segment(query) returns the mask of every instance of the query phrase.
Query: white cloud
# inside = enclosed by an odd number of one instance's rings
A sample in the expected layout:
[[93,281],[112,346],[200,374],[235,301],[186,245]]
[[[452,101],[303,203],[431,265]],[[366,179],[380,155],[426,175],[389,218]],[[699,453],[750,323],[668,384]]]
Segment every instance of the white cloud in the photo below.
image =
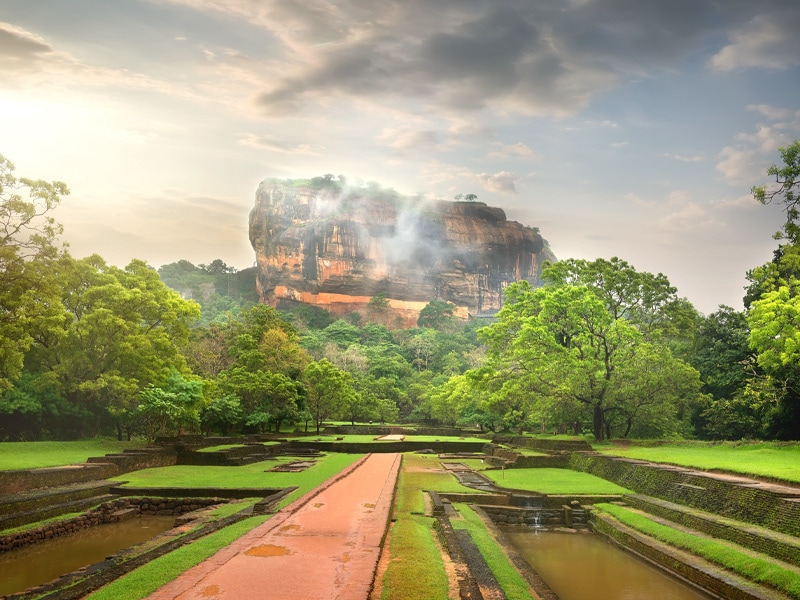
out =
[[325,151],[325,147],[317,144],[298,144],[285,142],[273,136],[249,133],[241,136],[236,142],[240,145],[257,149],[264,149],[287,154],[310,155],[318,156]]
[[522,158],[540,158],[540,155],[533,150],[526,144],[520,142],[513,144],[506,144],[498,143],[494,145],[495,149],[488,153],[488,157],[499,158],[515,157]]
[[671,159],[676,160],[680,162],[685,162],[690,163],[701,162],[706,159],[702,156],[689,156],[677,154],[665,153],[664,156]]
[[476,175],[477,179],[486,190],[491,192],[512,193],[517,193],[516,184],[518,177],[515,173],[504,171],[492,174],[486,173],[481,173]]
[[722,71],[730,71],[741,68],[754,67],[762,67],[772,69],[785,69],[800,64],[800,39],[797,34],[800,24],[800,6],[794,3],[794,6],[757,15],[747,23],[729,34],[729,43],[711,58],[711,66]]

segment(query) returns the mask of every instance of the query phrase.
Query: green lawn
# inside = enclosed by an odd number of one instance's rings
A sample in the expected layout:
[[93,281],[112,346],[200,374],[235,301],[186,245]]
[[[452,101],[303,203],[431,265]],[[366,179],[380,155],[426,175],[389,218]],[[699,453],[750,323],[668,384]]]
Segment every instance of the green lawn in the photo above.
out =
[[616,505],[608,504],[596,504],[594,508],[610,515],[626,525],[663,542],[690,552],[738,574],[761,584],[765,584],[783,592],[793,598],[800,599],[800,577],[795,569],[785,567],[782,563],[759,557],[743,551],[738,547],[728,542],[686,533],[656,522],[636,511]]
[[111,438],[92,438],[87,440],[51,442],[47,441],[37,442],[0,442],[0,470],[12,470],[27,469],[85,463],[89,457],[102,456],[111,453],[117,453],[129,448],[137,448],[146,446],[144,439],[130,442],[125,441],[121,442]]
[[630,494],[630,490],[590,474],[566,469],[548,468],[513,468],[501,470],[483,470],[483,474],[491,478],[497,485],[505,488],[551,494],[601,495],[606,494]]
[[605,454],[684,466],[707,470],[720,470],[754,476],[759,476],[800,483],[800,444],[760,443],[676,443],[668,445],[648,446],[631,445],[627,447],[615,446],[596,447],[595,449]]
[[476,493],[470,488],[464,487],[449,473],[442,468],[439,460],[433,456],[404,453],[395,503],[395,522],[391,525],[390,558],[389,565],[383,579],[382,600],[415,600],[421,598],[448,599],[448,583],[434,531],[435,518],[425,516],[425,505],[424,490]]
[[[264,470],[276,465],[279,461],[267,461],[239,467],[208,467],[180,466],[149,469],[128,474],[117,479],[131,479],[137,475],[135,486],[176,487],[188,486],[205,487],[277,487],[300,486],[279,504],[280,508],[311,490],[359,459],[364,455],[329,454],[318,461],[316,465],[300,473],[264,473]],[[139,600],[193,566],[268,519],[269,515],[247,518],[180,548],[145,565],[103,588],[89,597],[94,600]],[[242,509],[242,502],[218,509],[218,517]]]
[[482,520],[468,505],[461,503],[454,504],[460,518],[451,519],[451,524],[455,530],[468,530],[472,539],[478,548],[504,592],[508,600],[532,600],[527,583],[512,564],[501,547],[491,535]]
[[289,496],[295,498],[311,489],[364,456],[359,454],[343,454],[331,453],[317,460],[316,464],[303,471],[294,473],[267,472],[272,468],[280,464],[297,460],[296,458],[283,458],[276,460],[269,460],[242,466],[206,466],[186,465],[150,468],[120,475],[112,479],[125,482],[128,487],[182,487],[205,488],[212,487],[223,488],[282,487],[296,486],[300,488]]
[[[374,439],[381,436],[358,434],[347,435],[331,434],[321,434],[318,435],[312,434],[299,437],[292,437],[291,440],[308,441],[338,442],[355,443],[366,443],[370,442],[379,443],[385,443]],[[488,443],[488,440],[474,437],[441,436],[404,434],[406,441],[423,442],[445,441],[454,442],[464,442],[462,441]]]

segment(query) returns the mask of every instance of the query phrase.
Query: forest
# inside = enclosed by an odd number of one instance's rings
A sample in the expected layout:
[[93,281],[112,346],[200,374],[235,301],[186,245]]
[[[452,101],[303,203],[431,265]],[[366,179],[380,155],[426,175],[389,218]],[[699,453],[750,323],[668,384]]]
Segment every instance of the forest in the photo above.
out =
[[75,259],[60,239],[63,232],[53,213],[69,192],[67,184],[16,177],[13,164],[0,155],[0,440],[64,440],[108,434],[124,439],[188,432],[225,435],[246,432],[315,431],[331,420],[353,423],[412,423],[463,427],[471,430],[585,434],[597,441],[615,438],[800,440],[800,216],[796,186],[800,170],[799,140],[780,150],[783,163],[769,168],[774,184],[753,187],[753,196],[763,204],[780,204],[787,214],[771,262],[751,268],[741,311],[724,305],[705,316],[679,295],[666,276],[639,271],[623,258],[565,259],[544,267],[542,288],[521,281],[506,288],[504,307],[491,319],[460,320],[453,315],[454,305],[431,297],[414,329],[399,329],[390,317],[385,293],[374,294],[365,317],[355,314],[343,319],[306,305],[280,311],[258,303],[253,270],[238,271],[220,259],[197,266],[183,259],[156,269],[139,259],[117,268],[96,255]]

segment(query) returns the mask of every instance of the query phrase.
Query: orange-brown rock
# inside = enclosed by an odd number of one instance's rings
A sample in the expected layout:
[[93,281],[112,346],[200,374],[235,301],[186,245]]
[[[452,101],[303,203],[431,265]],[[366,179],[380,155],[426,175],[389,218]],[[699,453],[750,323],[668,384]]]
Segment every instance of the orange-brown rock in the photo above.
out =
[[543,261],[556,259],[537,230],[506,219],[504,211],[479,202],[425,201],[373,186],[351,189],[328,177],[302,182],[267,179],[258,188],[255,205],[250,214],[250,240],[256,255],[258,270],[257,282],[262,301],[274,306],[296,303],[313,304],[339,315],[355,312],[366,313],[368,302],[379,292],[385,295],[393,318],[400,317],[405,326],[415,326],[419,311],[434,298],[455,303],[459,317],[496,312],[502,305],[504,288],[511,282],[527,280],[537,286]]

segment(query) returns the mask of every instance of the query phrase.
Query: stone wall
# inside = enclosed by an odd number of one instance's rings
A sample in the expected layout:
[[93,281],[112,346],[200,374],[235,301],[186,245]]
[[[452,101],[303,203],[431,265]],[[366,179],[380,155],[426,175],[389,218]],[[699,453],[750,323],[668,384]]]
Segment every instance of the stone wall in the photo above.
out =
[[637,493],[659,498],[738,520],[758,525],[794,536],[800,536],[800,491],[791,491],[774,486],[760,486],[713,474],[705,474],[681,468],[595,454],[576,453],[571,456],[569,466],[575,470],[587,472],[618,484]]
[[485,505],[479,505],[485,514],[497,525],[502,528],[533,529],[537,527],[583,527],[587,525],[588,514],[584,509],[568,506],[563,506],[559,508],[519,508],[507,506]]
[[428,442],[412,441],[393,442],[389,441],[377,443],[335,442],[323,442],[291,440],[288,447],[294,448],[315,449],[321,451],[345,453],[371,453],[404,452],[416,452],[424,450],[431,450],[436,453],[483,452],[485,444],[481,442],[459,441]]
[[705,567],[701,559],[686,560],[686,555],[682,554],[666,545],[657,542],[603,515],[593,513],[591,520],[591,527],[594,532],[618,544],[630,552],[637,554],[694,584],[714,593],[718,597],[730,600],[763,600],[766,596],[761,594],[755,595],[736,585],[733,579],[729,577],[725,579],[715,576],[715,572]]
[[134,514],[163,515],[180,515],[209,506],[224,503],[218,499],[206,498],[121,498],[96,507],[76,517],[43,525],[35,528],[0,536],[0,553],[30,545],[48,539],[52,539],[101,524],[115,522],[128,518]]
[[104,479],[118,475],[121,471],[116,465],[108,463],[101,464],[91,464],[21,470],[12,470],[0,471],[0,494],[5,495],[47,487],[55,487]]

